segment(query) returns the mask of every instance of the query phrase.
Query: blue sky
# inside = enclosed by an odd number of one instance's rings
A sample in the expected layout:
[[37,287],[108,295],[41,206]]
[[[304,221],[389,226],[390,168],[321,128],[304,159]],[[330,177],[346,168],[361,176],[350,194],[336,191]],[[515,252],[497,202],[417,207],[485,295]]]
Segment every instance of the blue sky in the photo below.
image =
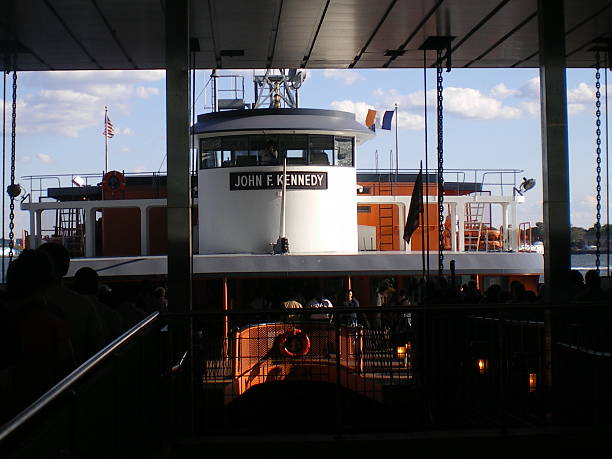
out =
[[[30,183],[20,178],[27,175],[100,173],[104,166],[104,139],[102,135],[105,104],[117,133],[109,142],[109,169],[139,172],[165,170],[165,83],[163,71],[89,71],[19,73],[18,100],[17,178],[30,192]],[[542,221],[540,124],[537,69],[455,69],[445,74],[445,168],[524,169],[524,176],[536,178],[538,185],[527,194],[527,203],[519,207],[519,221]],[[417,168],[424,156],[423,89],[423,70],[310,70],[300,92],[300,107],[343,109],[356,113],[358,121],[363,122],[368,108],[384,111],[399,105],[399,168]],[[594,70],[568,70],[569,132],[571,177],[572,223],[578,226],[591,226],[595,218]],[[374,168],[377,149],[380,168],[389,168],[389,151],[395,148],[395,132],[377,129],[377,138],[361,146],[357,158],[358,168]],[[435,72],[430,70],[428,74],[429,138],[430,168],[435,162]],[[200,95],[195,106],[198,113],[204,111],[208,89],[204,90],[210,72],[202,71],[197,74],[196,93]],[[244,71],[247,100],[252,101],[250,71]],[[27,214],[18,211],[17,229],[27,228]]]

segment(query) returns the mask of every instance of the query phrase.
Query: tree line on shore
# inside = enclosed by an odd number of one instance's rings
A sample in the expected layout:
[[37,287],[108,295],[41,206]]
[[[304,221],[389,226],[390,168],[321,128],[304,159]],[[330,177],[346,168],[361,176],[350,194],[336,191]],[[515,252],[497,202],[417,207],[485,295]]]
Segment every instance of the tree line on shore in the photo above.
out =
[[[591,227],[587,228],[572,226],[570,232],[570,247],[574,250],[587,250],[596,246],[597,236],[596,224]],[[538,241],[544,241],[544,226],[543,222],[536,222],[535,226],[531,227],[531,237],[532,243]],[[603,249],[608,246],[607,236],[609,232],[612,236],[612,225],[602,224],[600,230],[600,247]]]

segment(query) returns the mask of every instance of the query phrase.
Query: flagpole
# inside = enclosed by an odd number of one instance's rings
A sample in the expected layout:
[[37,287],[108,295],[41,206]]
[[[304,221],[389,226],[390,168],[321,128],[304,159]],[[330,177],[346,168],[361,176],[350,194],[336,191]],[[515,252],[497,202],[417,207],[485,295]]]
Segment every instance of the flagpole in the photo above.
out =
[[[426,184],[425,191],[425,219],[427,223],[426,248],[427,257],[426,260],[426,265],[427,279],[429,279],[430,270],[429,251],[429,245],[430,241],[429,234],[429,180],[428,157],[428,135],[427,128],[428,130],[427,115],[427,76],[426,69],[427,71],[426,58],[426,50],[424,50],[424,62],[423,66],[424,72],[424,121],[425,127],[424,131],[425,151]],[[423,229],[426,228],[424,224]]]
[[396,165],[396,177],[395,181],[397,182],[398,180],[399,166],[398,145],[398,106],[396,102],[395,107],[395,143]]
[[[422,269],[422,278],[425,279],[426,277],[426,272],[425,249],[425,228],[424,221],[425,213],[420,211],[421,225],[421,247]],[[420,164],[420,170],[422,171],[423,162],[421,159]],[[421,206],[422,204],[423,196],[421,193]]]
[[105,174],[108,170],[108,139],[107,126],[108,118],[107,113],[108,109],[106,105],[105,107],[104,130],[105,144],[105,165],[104,172]]

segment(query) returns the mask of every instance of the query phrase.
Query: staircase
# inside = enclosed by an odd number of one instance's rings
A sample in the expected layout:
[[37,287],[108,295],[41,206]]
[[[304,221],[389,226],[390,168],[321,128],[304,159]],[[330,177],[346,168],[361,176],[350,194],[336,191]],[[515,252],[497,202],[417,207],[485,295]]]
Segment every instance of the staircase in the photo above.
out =
[[[395,249],[394,242],[394,205],[382,204],[378,206],[378,226],[379,230],[378,245],[379,245],[378,250],[382,251],[385,250],[389,251]],[[379,183],[379,195],[393,195],[393,183]]]

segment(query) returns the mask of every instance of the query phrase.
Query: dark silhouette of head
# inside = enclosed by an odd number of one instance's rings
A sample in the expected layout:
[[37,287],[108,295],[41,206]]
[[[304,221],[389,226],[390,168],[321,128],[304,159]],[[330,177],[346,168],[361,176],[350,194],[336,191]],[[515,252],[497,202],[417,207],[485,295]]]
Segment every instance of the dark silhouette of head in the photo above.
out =
[[75,273],[74,280],[74,288],[78,293],[86,295],[94,295],[98,293],[98,275],[96,271],[89,267],[82,267]]
[[65,276],[68,271],[70,260],[69,252],[63,245],[51,242],[47,242],[40,246],[38,250],[48,255],[52,262],[54,275],[56,281],[60,280]]
[[26,298],[30,296],[43,293],[46,288],[51,285],[53,276],[53,266],[51,260],[45,253],[30,249],[26,249],[15,259],[10,263],[7,271],[6,284],[7,294],[13,298]]
[[586,286],[592,289],[595,288],[600,288],[600,278],[599,274],[597,270],[590,270],[586,273],[585,278],[585,282]]
[[581,272],[577,270],[571,270],[570,273],[570,281],[571,285],[575,287],[579,287],[584,285],[584,280],[583,276]]

